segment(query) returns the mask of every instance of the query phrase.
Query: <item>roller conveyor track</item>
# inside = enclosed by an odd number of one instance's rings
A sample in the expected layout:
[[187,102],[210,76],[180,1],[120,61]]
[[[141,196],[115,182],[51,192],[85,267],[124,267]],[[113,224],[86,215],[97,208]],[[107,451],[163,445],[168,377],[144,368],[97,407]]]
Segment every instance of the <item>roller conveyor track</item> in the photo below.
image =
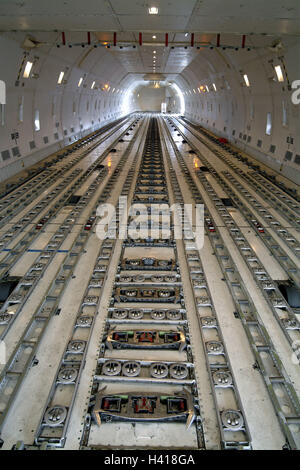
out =
[[[188,124],[188,125],[196,130],[200,135],[200,139],[204,137],[203,143],[207,144],[207,140],[214,143],[215,145],[224,149],[234,158],[242,162],[254,171],[257,172],[262,179],[263,184],[266,185],[271,184],[270,188],[275,188],[283,194],[283,200],[289,205],[293,206],[297,201],[299,204],[300,200],[299,192],[294,188],[288,187],[283,181],[279,180],[273,172],[271,173],[264,169],[261,169],[259,164],[253,163],[249,158],[238,151],[234,150],[230,145],[219,141],[219,139],[212,133],[206,129],[200,126],[198,126],[188,121],[187,119],[183,118],[183,122]],[[286,200],[287,195],[291,199]]]
[[[251,186],[255,191],[254,195],[258,194],[265,200],[269,201],[282,217],[286,219],[291,228],[295,227],[299,232],[299,205],[297,202],[287,198],[286,195],[279,190],[273,185],[265,181],[263,177],[257,173],[246,173],[234,164],[229,157],[222,152],[215,150],[214,152],[218,158],[222,159],[234,172]],[[289,232],[289,228],[284,226],[268,209],[261,205],[257,199],[238,181],[231,175],[231,178],[235,181],[239,191],[238,194],[247,198],[247,201],[253,205],[254,209],[259,211],[259,219],[263,220],[262,224],[269,225],[294,253],[300,259],[300,244],[299,240]],[[274,203],[275,199],[274,195],[280,194],[282,200],[288,200],[288,207],[283,207],[283,204]],[[251,224],[253,218],[249,211],[249,220]],[[290,208],[293,207],[294,213],[290,213]],[[252,179],[252,175],[255,175],[255,179]],[[263,186],[258,184],[258,180]]]
[[[288,228],[284,227],[281,223],[272,216],[270,212],[261,205],[245,188],[233,175],[228,172],[221,173],[228,179],[237,192],[243,196],[248,202],[249,200],[251,205],[254,209],[258,210],[264,220],[265,226],[269,225],[272,230],[282,239],[294,254],[298,258],[300,258],[300,244],[298,240],[289,232]],[[243,210],[245,216],[250,222],[252,226],[257,226],[257,221],[253,221],[254,214],[250,210],[249,212],[244,205]],[[292,266],[287,268],[291,270],[291,272],[295,272],[295,268]],[[263,229],[261,229],[261,233],[264,233]],[[240,201],[239,204],[243,204]],[[267,244],[269,239],[267,238]]]
[[[193,289],[195,305],[199,316],[199,325],[206,358],[206,365],[209,372],[210,379],[217,415],[220,433],[222,448],[227,449],[246,449],[251,448],[251,438],[246,419],[232,369],[215,308],[203,267],[200,259],[193,229],[192,221],[188,221],[187,229],[188,231],[187,239],[184,240],[184,249],[188,265],[190,280]],[[166,150],[165,153],[169,167],[171,183],[176,203],[182,205],[178,210],[178,217],[182,218],[182,207],[184,200],[176,174],[172,166],[172,162]],[[224,404],[229,401],[231,404],[231,410],[224,409]],[[228,418],[237,424],[235,432],[235,425],[228,426]]]
[[[264,225],[261,229],[261,233],[266,235],[260,237],[270,251],[274,256],[278,262],[287,273],[288,276],[300,287],[300,282],[299,263],[296,264],[283,247],[277,243],[268,228]],[[298,255],[299,249],[299,242],[289,233],[287,228],[284,228],[276,218],[263,209],[269,224],[273,226],[278,236],[284,240],[288,247]],[[258,230],[260,227],[255,214],[247,207],[243,204],[238,195],[234,198],[239,201],[239,205],[241,205],[243,210],[243,214],[247,221]],[[260,211],[263,207],[258,203],[254,197],[250,195],[250,197],[247,202],[251,203],[256,210]],[[189,142],[194,151],[198,151],[190,141]],[[222,181],[220,175],[215,172],[217,175],[219,181]],[[202,160],[208,162],[202,154],[201,156]],[[284,239],[286,234],[288,241]],[[219,153],[215,156],[219,157]],[[213,166],[211,171],[214,171]],[[244,192],[247,193],[247,192],[244,188]],[[230,178],[233,178],[232,174]]]
[[[121,120],[121,124],[116,126],[112,132],[109,131],[110,126],[107,133],[104,129],[95,133],[89,138],[80,142],[56,158],[56,162],[63,160],[64,166],[57,171],[49,169],[44,170],[43,172],[22,185],[7,196],[3,196],[0,200],[0,227],[2,227],[6,224],[13,218],[25,207],[49,186],[52,186],[54,181],[59,177],[62,177],[70,168],[83,159],[86,155],[103,142],[123,125],[127,120]],[[77,153],[77,150],[83,146],[88,147],[78,155],[77,155],[70,160],[69,157],[73,152]],[[0,248],[4,248],[0,239]],[[55,160],[49,164],[49,166],[55,162]],[[92,140],[92,144],[87,143]]]
[[[97,188],[98,185],[106,174],[105,170],[100,170],[100,173],[87,191],[85,195],[77,205],[74,214],[66,215],[64,220],[55,233],[54,233],[41,254],[27,272],[14,289],[1,307],[0,312],[0,340],[4,338],[14,322],[26,301],[60,248],[69,233]],[[104,160],[116,143],[116,140],[89,168],[62,196],[53,209],[49,211],[47,216],[40,222],[36,225],[34,230],[24,233],[24,235],[10,253],[1,261],[2,275],[7,275],[15,264],[22,256],[24,252],[39,236],[40,224],[44,228],[59,211],[67,200],[84,182],[97,168],[100,163]],[[58,191],[68,187],[68,183],[81,171],[77,169],[68,176],[54,191],[56,196]],[[49,202],[47,196],[40,204],[45,200],[45,204]],[[127,127],[121,136],[127,132]]]
[[[4,250],[18,234],[23,232],[22,238],[18,240],[18,243],[11,248],[7,249],[8,253],[6,257],[2,258],[0,264],[0,272],[1,276],[7,275],[13,266],[20,258],[28,247],[38,238],[40,229],[45,229],[47,224],[52,222],[55,217],[71,195],[75,193],[89,176],[94,172],[115,145],[120,137],[121,137],[128,131],[129,127],[126,127],[118,137],[116,141],[111,144],[108,148],[83,174],[81,169],[77,168],[61,182],[44,198],[40,201],[23,216],[2,238],[1,248]],[[84,152],[74,160],[77,161],[88,155],[90,150],[100,144],[94,144],[89,150]],[[24,231],[31,223],[35,223],[35,226],[32,230]],[[75,163],[72,161],[66,166],[70,168]],[[53,207],[48,205],[54,200]],[[38,214],[42,214],[42,218],[37,218]],[[110,132],[107,137],[111,136],[114,132]],[[120,126],[117,126],[116,130],[120,130]],[[72,182],[73,183],[69,188],[68,184]],[[74,177],[78,177],[77,181]],[[60,196],[59,200],[56,199]]]
[[[206,207],[205,214],[207,233],[213,246],[222,270],[231,292],[248,338],[258,365],[267,386],[283,430],[290,448],[297,449],[300,444],[297,426],[295,434],[294,427],[295,423],[300,423],[300,403],[292,383],[287,374],[277,353],[265,326],[262,321],[253,303],[245,285],[228,251],[212,215]],[[298,320],[274,283],[267,276],[265,269],[259,266],[253,266],[249,263],[249,268],[253,275],[257,275],[257,282],[258,286],[265,285],[266,289],[262,287],[262,291],[266,297],[280,326],[291,344],[299,339],[299,325]],[[224,219],[225,224],[238,247],[243,257],[248,257],[257,264],[257,256],[249,254],[250,247],[245,245],[246,240],[225,207],[214,191],[211,185],[199,171],[197,175],[207,193],[212,199],[218,211]],[[174,142],[172,141],[173,148],[189,186],[192,190],[193,196],[198,203],[203,203],[201,195],[183,159]],[[267,292],[277,292],[273,297],[279,296],[289,314],[283,316],[279,315]],[[212,172],[216,173],[206,158],[201,155],[201,160]],[[268,373],[269,368],[272,363],[272,374]],[[285,414],[285,407],[287,403],[289,412]],[[284,396],[284,400],[278,400],[278,396]],[[283,395],[277,392],[279,386]],[[267,289],[268,284],[271,290]],[[170,131],[169,135],[172,140]],[[246,252],[243,248],[247,248]]]
[[[49,208],[49,203],[57,197],[61,190],[66,188],[66,182],[73,181],[74,177],[82,171],[80,168],[76,168],[75,170],[56,186],[52,190],[47,196],[40,201],[26,213],[22,216],[21,220],[17,220],[16,224],[0,237],[0,247],[2,251],[10,244],[11,240],[15,237],[33,222],[39,214],[43,215],[46,207]],[[57,172],[60,178],[64,174],[90,153],[95,148],[98,146],[122,127],[122,125],[118,125],[112,132],[109,132],[102,140],[97,139],[97,142],[90,146],[88,146],[88,149],[78,155],[65,165],[63,169]],[[112,149],[117,141],[104,153],[102,160],[84,173],[87,178],[91,172],[97,167],[106,156],[110,149]],[[6,223],[20,211],[18,210],[13,213],[11,208],[10,210],[8,218],[5,222]],[[118,138],[121,138],[129,129],[131,124],[128,125]],[[53,175],[52,173],[50,185],[53,186]],[[43,190],[47,189],[47,182],[45,182]],[[55,205],[55,209],[58,210],[59,206]],[[59,201],[63,204],[64,200],[63,199]],[[4,264],[3,268],[7,268],[4,261]],[[34,190],[34,196],[38,195]],[[56,214],[53,212],[51,217]]]
[[[92,275],[89,281],[85,292],[83,296],[73,329],[73,333],[66,347],[54,382],[47,400],[46,407],[41,419],[36,437],[36,442],[40,443],[46,440],[50,444],[57,446],[63,446],[65,441],[68,424],[77,388],[79,384],[82,369],[84,365],[85,358],[90,337],[92,333],[99,303],[101,298],[101,293],[106,277],[106,273],[114,248],[115,241],[104,240],[100,245]],[[45,416],[49,416],[56,413],[57,408],[56,401],[64,384],[69,393],[68,402],[64,408],[67,412],[64,420],[56,427],[56,436],[53,436],[51,422],[50,418],[45,420]],[[123,190],[122,195],[126,195],[130,182],[133,177],[134,160],[127,174],[126,181],[123,186]],[[117,177],[125,162],[125,158],[120,160],[119,164],[115,171]],[[135,141],[133,139],[123,157],[128,157]],[[105,203],[111,192],[107,191],[98,202]]]
[[[70,196],[84,186],[84,195],[66,216],[61,217],[49,240],[1,308],[0,335],[17,340],[0,375],[0,427],[5,449],[22,438],[25,448],[104,449],[134,448],[197,449],[248,449],[261,447],[256,434],[262,434],[254,414],[274,413],[271,417],[266,415],[266,422],[273,423],[273,433],[261,439],[275,448],[300,449],[300,414],[298,373],[282,359],[283,349],[278,349],[278,338],[266,320],[266,313],[258,309],[243,275],[239,271],[235,260],[244,263],[277,322],[278,331],[285,334],[284,346],[292,346],[299,338],[298,310],[289,306],[278,286],[250,246],[219,194],[218,186],[244,216],[253,203],[252,216],[267,231],[269,225],[275,233],[279,227],[271,225],[266,212],[256,215],[263,206],[254,201],[241,172],[230,166],[232,173],[216,170],[210,161],[200,155],[194,140],[188,137],[173,118],[140,117],[132,120],[113,143],[86,169],[76,175],[70,165],[70,184],[59,188],[50,211],[51,218],[33,217],[34,227],[11,249],[5,259],[9,264],[7,271],[20,262],[23,242],[23,254],[39,238],[40,228],[46,233]],[[241,323],[238,329],[234,324],[232,335],[239,334],[235,351],[241,354],[241,367],[237,366],[228,337],[228,330],[215,285],[207,268],[208,250],[213,252],[234,310],[231,321]],[[183,207],[184,203],[202,204],[204,200],[211,200],[204,208],[205,250],[198,248],[193,211],[185,221],[185,239],[176,239],[176,229],[183,224]],[[89,181],[90,176],[124,134],[129,136],[121,145],[122,151],[113,169],[99,167],[95,178]],[[191,168],[178,143],[178,132],[207,168],[209,174]],[[46,291],[21,328],[20,322],[28,302],[39,290],[40,280],[47,278]],[[248,374],[265,390],[264,395],[258,386],[254,412],[249,403],[243,375]],[[297,259],[297,239],[282,222],[287,238],[278,234],[291,251]],[[57,339],[57,350],[51,358],[51,369],[47,368],[47,349],[55,350],[55,324],[65,325]],[[98,205],[112,203],[118,210],[107,219],[97,211]],[[270,199],[272,220],[276,221],[275,210],[279,213],[283,209]],[[137,215],[145,232],[135,233],[134,223]],[[261,240],[263,235],[247,215],[246,219]],[[176,208],[166,214],[160,204],[176,204]],[[108,222],[107,238],[99,239],[99,231]],[[237,248],[233,257],[225,232]],[[280,261],[293,282],[286,260]],[[61,251],[65,253],[61,262],[56,256]],[[273,299],[284,301],[284,305],[275,305]],[[73,289],[74,281],[79,288],[78,295]],[[17,207],[8,216],[17,216]],[[298,209],[286,202],[292,212]],[[251,358],[244,355],[249,348]]]
[[80,139],[66,147],[65,149],[51,157],[44,163],[42,168],[30,169],[28,172],[32,174],[27,177],[20,177],[17,182],[10,184],[10,189],[2,191],[0,194],[0,200],[4,207],[9,203],[10,204],[16,200],[16,198],[26,194],[27,191],[31,190],[32,186],[37,182],[39,183],[49,171],[52,166],[63,160],[78,149],[86,147],[90,149],[94,148],[96,140],[96,145],[99,145],[97,137],[103,137],[107,131],[110,131],[113,127],[115,131],[119,127],[118,125],[126,122],[130,118],[127,116],[111,123],[92,133]]
[[[280,206],[279,212],[282,217],[287,219],[289,224],[288,228],[265,207],[242,185],[240,181],[236,180],[233,175],[228,172],[222,172],[230,177],[232,183],[234,183],[238,190],[238,195],[242,195],[248,201],[252,204],[253,208],[258,211],[258,219],[263,220],[262,224],[269,225],[272,230],[279,236],[295,255],[298,258],[300,258],[300,245],[299,238],[290,233],[289,226],[297,228],[296,229],[299,233],[299,222],[297,222],[299,216],[298,212],[294,214],[289,214],[289,209]],[[274,201],[274,193],[280,193],[280,191],[273,185],[267,182],[265,182],[263,177],[256,173],[255,174],[255,180],[251,178],[251,173],[245,173],[228,158],[222,153],[216,150],[216,155],[221,159],[240,177],[249,185],[255,189],[255,194],[259,194],[258,189],[261,189],[261,197],[270,201]],[[298,207],[298,203],[290,199],[289,202],[289,207]],[[253,226],[253,218],[250,211],[248,209],[248,220]],[[295,266],[290,267],[292,273],[295,273]],[[257,181],[260,181],[264,186],[264,187],[258,185]],[[287,199],[284,193],[282,195],[283,199]],[[278,210],[278,205],[273,206]],[[255,224],[257,229],[257,220]],[[285,255],[282,255],[284,260]],[[264,189],[266,186],[267,190]]]
[[[232,238],[247,264],[259,288],[270,306],[277,321],[284,334],[292,347],[300,338],[300,325],[297,317],[298,309],[293,309],[285,298],[277,285],[270,276],[255,252],[247,242],[241,231],[235,221],[230,212],[215,192],[203,172],[198,171],[197,176],[212,199],[213,203],[225,222],[229,228],[229,232]],[[285,269],[288,275],[295,284],[296,289],[300,289],[298,266],[288,256],[274,240],[265,227],[258,224],[254,214],[250,211],[250,221],[255,230],[260,234],[260,238],[266,245]],[[222,179],[207,159],[201,154],[201,160],[206,166],[219,184],[232,199],[235,203],[237,207],[241,208],[241,212],[246,218],[249,211],[237,194],[233,192],[224,179]],[[234,177],[228,172],[224,172],[229,181],[236,181]],[[237,188],[241,191],[240,184]],[[249,214],[246,220],[249,221]],[[195,148],[191,143],[191,148]]]
[[[261,196],[268,199],[268,201],[277,211],[282,217],[287,218],[287,221],[299,229],[299,221],[297,222],[300,215],[300,198],[296,189],[287,187],[283,182],[277,181],[275,175],[268,175],[266,171],[260,170],[259,166],[251,163],[248,158],[231,149],[230,145],[220,142],[217,138],[213,137],[202,128],[201,129],[191,130],[192,124],[178,119],[178,123],[183,124],[189,131],[193,135],[202,143],[215,153],[221,159],[229,166],[236,171],[239,175],[245,179],[248,185],[253,187],[257,193],[261,192]],[[246,166],[248,166],[252,171],[243,172],[242,168],[234,163],[233,158],[235,158]]]
[[[31,366],[35,353],[44,334],[49,321],[58,309],[59,301],[63,293],[89,238],[90,233],[86,224],[78,235],[72,245],[68,255],[60,269],[56,273],[55,277],[37,311],[33,313],[32,317],[16,347],[8,360],[0,375],[0,395],[2,400],[0,414],[0,428],[3,424],[11,403],[17,394],[23,379]],[[1,309],[0,323],[1,333],[1,339],[5,336],[22,309],[30,294],[37,286],[46,269],[71,231],[72,226],[76,221],[98,189],[98,185],[108,172],[104,167],[88,189],[84,196],[53,235],[45,248],[11,294],[4,303]],[[86,221],[91,223],[95,218],[97,205],[107,198],[127,157],[127,151],[125,151],[103,190],[101,197],[96,201]],[[111,145],[108,150],[96,160],[90,171],[94,170],[109,152]]]
[[[114,292],[101,346],[97,369],[94,379],[90,410],[93,420],[86,419],[86,430],[82,444],[94,447],[101,446],[101,438],[96,444],[89,436],[101,423],[119,421],[141,423],[161,423],[176,427],[176,422],[184,421],[189,428],[194,420],[192,443],[196,438],[197,446],[202,448],[204,443],[196,389],[190,362],[192,358],[185,315],[183,295],[178,292],[174,298],[171,292],[174,287],[174,277],[179,290],[180,280],[180,270],[175,261],[159,256],[146,256],[148,250],[155,246],[156,252],[164,254],[164,249],[147,240],[145,247],[140,243],[137,253],[141,253],[140,259],[133,255],[134,240],[129,245],[127,239],[122,245],[118,271],[115,280]],[[142,159],[139,163],[140,167],[135,183],[135,192],[129,196],[136,202],[138,195],[154,194],[159,197],[163,194],[167,195],[165,183],[165,178],[156,122],[152,119],[150,123]],[[112,400],[118,400],[117,396],[109,393],[109,388],[116,383],[128,388],[122,392],[124,403],[134,403],[134,410],[130,412],[131,406],[120,409],[121,414],[115,415]],[[139,360],[144,351],[150,354],[158,353],[159,360],[155,361]],[[188,361],[164,361],[164,354],[179,356],[187,357]],[[161,172],[156,172],[154,168],[150,178],[148,170],[154,160]],[[109,359],[115,348],[123,353],[118,359]],[[130,360],[123,359],[131,350],[136,351],[134,360],[130,355]],[[169,438],[171,448],[179,446]],[[176,248],[171,245],[172,256],[176,255]],[[184,321],[178,322],[170,320],[180,317]],[[166,302],[173,308],[167,309],[162,302]],[[157,301],[155,309],[147,306]],[[128,301],[133,302],[132,307],[127,309]],[[164,387],[165,392],[161,392],[159,386]],[[120,285],[124,286],[119,296]],[[139,299],[139,307],[134,306]],[[128,321],[132,322],[128,331]],[[140,384],[139,391],[134,389]],[[126,223],[130,226],[131,218]],[[185,428],[180,425],[183,433]],[[157,224],[162,228],[164,224]]]

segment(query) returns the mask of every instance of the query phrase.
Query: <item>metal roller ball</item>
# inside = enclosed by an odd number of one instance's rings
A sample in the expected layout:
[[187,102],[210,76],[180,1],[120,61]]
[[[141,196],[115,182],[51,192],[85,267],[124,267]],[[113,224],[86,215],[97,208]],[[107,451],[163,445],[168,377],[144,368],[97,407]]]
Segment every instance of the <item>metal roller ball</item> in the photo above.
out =
[[81,326],[85,326],[87,327],[91,325],[93,318],[94,317],[88,316],[83,316],[83,315],[77,318],[77,325]]
[[188,368],[185,364],[176,363],[171,365],[169,370],[170,374],[171,377],[175,379],[182,380],[187,378],[189,373]]
[[224,427],[231,430],[238,430],[242,428],[244,424],[244,419],[242,415],[239,411],[235,410],[223,410],[221,414],[221,420]]
[[202,326],[211,327],[217,326],[216,325],[216,318],[209,316],[205,317],[203,317],[201,318],[201,322]]
[[116,319],[123,319],[127,318],[128,312],[127,310],[119,309],[113,311],[112,317]]
[[137,295],[137,291],[135,290],[126,290],[125,293],[127,297],[136,297]]
[[129,377],[135,377],[139,375],[141,370],[141,365],[136,361],[128,361],[124,363],[122,367],[122,372],[124,376]]
[[164,277],[162,276],[158,276],[157,274],[156,276],[152,276],[151,279],[152,282],[162,282],[164,281]]
[[151,312],[151,318],[155,320],[161,320],[165,319],[166,315],[165,311],[155,310]]
[[208,353],[218,355],[218,354],[222,354],[224,350],[223,344],[221,342],[217,341],[209,341],[211,342],[207,342],[206,345]]
[[216,386],[225,388],[231,386],[233,382],[231,374],[229,371],[217,371],[213,373],[213,379],[214,383]]
[[182,316],[180,311],[178,310],[168,310],[166,314],[168,320],[172,320],[175,321],[180,320]]
[[168,375],[168,366],[164,363],[155,363],[151,365],[150,369],[150,373],[151,377],[158,378],[166,378]]
[[71,341],[68,346],[68,352],[79,353],[83,352],[85,347],[85,345],[84,341],[76,340],[72,341]]
[[159,297],[166,298],[170,297],[171,293],[169,290],[160,290],[159,293]]
[[122,365],[119,361],[112,360],[108,360],[110,361],[105,362],[102,367],[102,372],[104,375],[111,376],[115,376],[120,374],[121,373]]
[[61,369],[58,374],[58,380],[59,382],[64,384],[71,383],[75,382],[76,378],[77,378],[78,372],[74,367],[65,367]]
[[173,283],[177,282],[177,278],[174,276],[164,276],[164,281],[166,282]]
[[140,264],[140,260],[139,260],[132,259],[127,262],[132,266],[138,266]]
[[67,408],[63,406],[57,405],[56,405],[49,408],[48,409],[45,414],[44,419],[45,422],[48,426],[53,427],[59,426],[65,421],[67,414]]
[[128,316],[131,319],[136,319],[134,320],[142,319],[143,317],[143,311],[141,310],[130,310]]

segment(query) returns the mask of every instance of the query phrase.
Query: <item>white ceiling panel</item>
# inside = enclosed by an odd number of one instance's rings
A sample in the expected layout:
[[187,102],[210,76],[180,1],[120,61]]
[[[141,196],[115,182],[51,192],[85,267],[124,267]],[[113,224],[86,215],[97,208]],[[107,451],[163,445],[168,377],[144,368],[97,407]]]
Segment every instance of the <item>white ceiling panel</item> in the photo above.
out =
[[[136,0],[53,0],[47,2],[43,0],[0,0],[0,30],[37,30],[42,31],[61,30],[68,31],[72,30],[119,31],[127,32],[132,31],[182,32],[186,30],[192,32],[206,32],[259,33],[299,35],[300,27],[300,0],[294,0],[194,0],[156,0],[153,5],[150,1]],[[148,10],[149,6],[159,6],[159,15],[149,15]]]
[[21,15],[15,16],[3,14],[0,3],[0,30],[5,31],[11,30],[42,31],[52,31],[56,30],[63,31],[96,31],[100,29],[106,31],[115,30],[119,27],[114,17],[109,15],[97,15],[88,13],[88,14],[76,16],[72,15],[60,15],[62,14],[52,15],[49,11],[49,15]]
[[28,14],[28,15],[41,16],[45,15],[48,16],[63,15],[67,16],[76,15],[80,15],[84,16],[88,14],[104,15],[111,14],[111,9],[109,2],[101,0],[88,0],[84,1],[76,0],[53,0],[49,1],[41,0],[25,0],[21,1],[17,0],[0,0],[0,12],[9,15],[22,16]]
[[113,8],[114,12],[118,15],[135,15],[139,16],[144,15],[149,19],[155,17],[155,15],[148,15],[148,8],[151,6],[157,6],[159,9],[159,16],[163,16],[167,17],[170,15],[182,15],[187,16],[191,15],[193,10],[197,3],[197,0],[161,0],[150,2],[139,0],[126,1],[124,0],[109,0],[109,2]]
[[268,34],[272,35],[277,34],[282,34],[299,35],[300,27],[300,18],[286,19],[258,18],[254,16],[245,18],[225,16],[221,17],[211,17],[195,16],[190,21],[187,28],[190,30],[232,33],[255,34]]
[[118,17],[121,24],[124,30],[130,30],[153,31],[162,31],[166,32],[170,31],[179,30],[184,31],[189,20],[189,16],[179,15],[172,14],[174,15],[152,17],[150,18],[145,15],[123,15]]
[[250,0],[226,0],[226,5],[224,0],[201,0],[203,1],[198,1],[193,14],[195,16],[204,16],[208,17],[215,16],[221,18],[223,15],[233,17],[240,18],[255,17],[261,21],[265,18],[292,18],[300,16],[300,2],[297,0],[274,0],[270,1],[254,0],[248,1]]

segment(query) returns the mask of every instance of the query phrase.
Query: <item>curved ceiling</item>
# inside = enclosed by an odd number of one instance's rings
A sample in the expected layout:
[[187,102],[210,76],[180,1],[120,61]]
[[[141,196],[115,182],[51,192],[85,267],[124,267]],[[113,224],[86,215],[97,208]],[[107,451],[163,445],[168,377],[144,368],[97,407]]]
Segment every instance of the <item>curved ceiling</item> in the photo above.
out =
[[[300,6],[298,0],[272,0],[272,2],[257,0],[245,1],[226,0],[226,8],[223,0],[163,0],[150,2],[139,0],[134,1],[114,0],[87,0],[83,2],[79,0],[51,0],[51,2],[42,2],[38,0],[1,0],[0,29],[5,30],[37,30],[44,31],[59,30],[68,31],[73,30],[82,31],[134,31],[183,32],[187,31],[202,32],[231,32],[247,34],[253,33],[280,34],[299,34]],[[159,10],[159,15],[148,15],[149,6],[157,6]]]
[[[300,50],[300,4],[298,0],[281,1],[251,2],[227,0],[225,17],[223,0],[183,1],[172,0],[155,2],[159,9],[158,16],[147,14],[150,2],[113,0],[107,1],[87,0],[83,3],[76,0],[53,1],[48,3],[33,0],[15,1],[0,2],[0,44],[1,60],[6,67],[1,67],[0,78],[7,84],[7,101],[4,125],[0,126],[1,153],[0,166],[10,168],[10,173],[21,167],[13,157],[13,149],[19,148],[23,164],[28,165],[71,140],[129,112],[140,109],[133,92],[144,83],[145,74],[155,72],[164,76],[164,83],[175,83],[183,94],[185,104],[181,107],[179,98],[171,111],[178,112],[184,108],[187,117],[219,134],[227,137],[262,161],[292,178],[299,178],[300,143],[297,130],[300,124],[299,109],[291,100],[293,82],[300,78],[299,54]],[[34,63],[29,79],[22,78],[26,61]],[[279,83],[274,66],[281,66],[283,81]],[[40,117],[40,131],[35,130],[34,123],[37,110]],[[266,120],[271,119],[271,134],[266,133]],[[11,137],[17,131],[20,137],[16,143]],[[65,74],[62,83],[57,83],[61,71]],[[19,119],[21,106],[24,112],[23,121]],[[2,153],[8,151],[11,157],[4,159]],[[250,86],[245,83],[245,74],[248,78]],[[164,43],[168,32],[168,46]]]

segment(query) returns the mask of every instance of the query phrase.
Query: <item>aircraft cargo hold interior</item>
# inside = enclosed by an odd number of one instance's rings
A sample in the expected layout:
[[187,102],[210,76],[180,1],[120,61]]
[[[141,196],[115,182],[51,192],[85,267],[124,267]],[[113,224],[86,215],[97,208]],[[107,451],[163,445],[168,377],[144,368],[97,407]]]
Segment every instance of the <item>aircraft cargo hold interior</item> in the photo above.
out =
[[0,1],[0,450],[153,450],[190,452],[203,450],[300,450],[300,213],[300,5],[298,1],[194,0],[123,1],[119,0],[13,1]]

